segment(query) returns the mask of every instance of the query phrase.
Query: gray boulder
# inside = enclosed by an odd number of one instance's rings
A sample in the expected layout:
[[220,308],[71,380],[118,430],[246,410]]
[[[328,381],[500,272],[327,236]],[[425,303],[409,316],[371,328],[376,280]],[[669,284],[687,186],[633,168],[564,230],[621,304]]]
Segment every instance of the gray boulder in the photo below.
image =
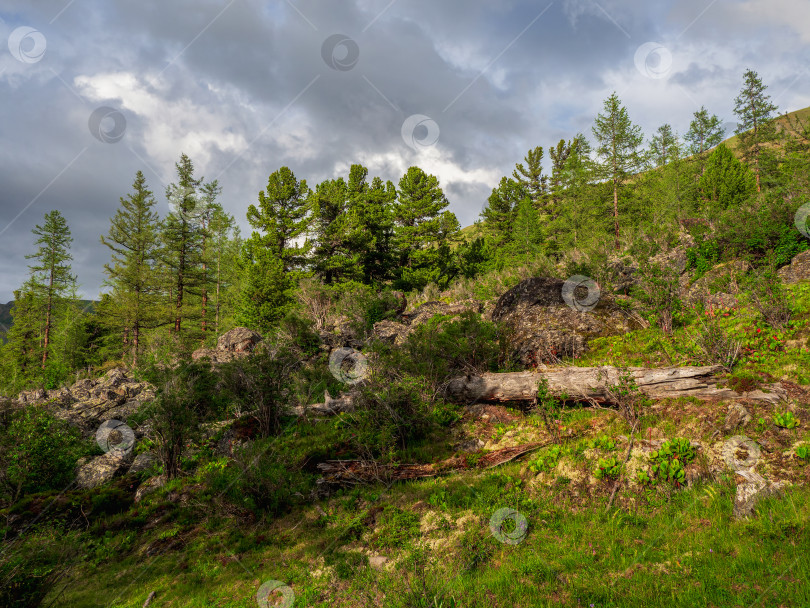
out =
[[804,280],[810,280],[810,249],[797,255],[792,259],[790,264],[778,270],[778,275],[784,283],[795,283]]
[[80,465],[76,477],[76,482],[79,488],[86,489],[97,487],[111,480],[125,469],[131,460],[131,452],[126,452],[122,450],[112,450],[102,455],[96,457],[84,464]]
[[262,337],[259,333],[244,327],[235,327],[218,338],[216,349],[202,348],[198,349],[192,353],[192,359],[196,361],[203,358],[208,358],[214,363],[222,363],[245,357],[254,351],[257,345],[262,341]]
[[129,468],[128,473],[133,474],[139,474],[150,469],[157,461],[157,459],[153,453],[149,452],[143,452],[137,455]]

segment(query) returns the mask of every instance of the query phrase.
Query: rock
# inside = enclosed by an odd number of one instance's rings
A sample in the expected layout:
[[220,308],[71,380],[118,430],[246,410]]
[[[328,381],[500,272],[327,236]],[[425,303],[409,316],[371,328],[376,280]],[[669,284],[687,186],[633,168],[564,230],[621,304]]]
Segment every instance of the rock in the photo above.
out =
[[396,344],[401,344],[412,330],[409,326],[394,321],[384,320],[374,324],[373,331],[373,335],[379,339],[386,342]]
[[79,488],[88,489],[99,486],[111,480],[121,471],[125,468],[130,459],[131,454],[122,450],[113,450],[95,458],[89,462],[80,466],[77,473],[76,482]]
[[523,281],[500,297],[492,313],[492,321],[505,323],[508,334],[507,343],[511,356],[526,367],[534,367],[541,364],[558,362],[564,357],[578,358],[586,351],[588,339],[623,334],[641,326],[639,322],[616,306],[613,296],[602,295],[593,309],[580,311],[568,306],[563,300],[562,293],[564,282],[559,279],[544,277],[534,277]]
[[230,352],[247,353],[252,352],[256,346],[261,342],[262,337],[259,333],[244,327],[236,327],[227,332],[220,337],[217,342],[217,350]]
[[143,452],[137,455],[129,468],[128,473],[133,474],[139,474],[150,469],[157,461],[156,456],[150,452]]
[[164,475],[160,475],[148,479],[141,484],[136,491],[134,499],[136,503],[141,501],[147,494],[151,493],[165,485],[166,479]]
[[216,349],[202,348],[198,349],[192,353],[192,359],[196,361],[203,358],[208,358],[214,363],[221,363],[244,357],[253,352],[255,348],[262,340],[262,336],[256,332],[244,327],[235,327],[218,338]]
[[736,294],[740,292],[737,286],[738,280],[750,270],[750,264],[742,260],[735,260],[727,263],[717,265],[691,284],[682,286],[682,297],[689,302],[702,302],[707,305],[730,307],[736,306]]
[[668,251],[662,252],[653,257],[650,261],[656,264],[673,268],[679,275],[683,274],[686,270],[688,263],[688,259],[685,247],[680,246]]
[[732,402],[729,406],[726,418],[723,428],[723,433],[729,433],[735,431],[738,427],[747,425],[751,421],[752,417],[749,411],[742,405],[736,402]]
[[483,304],[473,299],[452,304],[433,301],[424,303],[410,313],[400,315],[404,322],[384,320],[374,324],[373,335],[383,341],[396,344],[402,344],[415,329],[437,315],[457,316],[469,312],[480,314],[483,309]]
[[373,555],[369,557],[369,565],[373,568],[377,570],[382,570],[384,566],[388,561],[388,558],[384,556]]
[[779,269],[778,275],[784,283],[795,283],[804,280],[810,279],[810,249],[797,255],[792,259],[790,264]]
[[770,482],[751,469],[737,472],[737,484],[733,514],[734,518],[738,519],[751,517],[757,504],[761,499],[769,496],[781,494],[785,484],[782,482]]

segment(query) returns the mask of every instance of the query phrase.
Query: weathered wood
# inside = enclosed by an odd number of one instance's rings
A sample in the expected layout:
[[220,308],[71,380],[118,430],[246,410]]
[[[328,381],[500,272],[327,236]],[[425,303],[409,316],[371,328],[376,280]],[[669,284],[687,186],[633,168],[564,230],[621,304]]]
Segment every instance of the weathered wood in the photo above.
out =
[[425,464],[413,464],[381,465],[370,461],[350,460],[331,460],[316,465],[324,476],[318,480],[319,484],[327,483],[340,485],[366,483],[403,481],[431,477],[456,471],[473,469],[484,470],[507,463],[518,457],[551,444],[551,441],[530,443],[501,449],[476,456],[468,455],[458,455],[437,463]]
[[325,392],[325,403],[318,403],[305,406],[299,406],[293,407],[291,411],[295,415],[300,417],[308,414],[313,415],[334,415],[343,412],[349,412],[354,410],[354,396],[351,394],[342,394],[336,398],[331,398],[328,392]]
[[[625,370],[613,367],[561,367],[539,372],[486,373],[480,376],[468,375],[450,380],[446,390],[447,399],[457,403],[531,401],[535,399],[539,383],[546,379],[550,393],[556,396],[567,396],[569,400],[602,403],[610,403],[608,387],[618,383]],[[722,366],[650,368],[627,368],[640,390],[652,398],[659,399],[689,396],[704,400],[727,399],[746,399],[773,402],[778,402],[786,397],[786,392],[778,384],[765,387],[766,391],[760,390],[743,393],[738,393],[728,388],[717,387]]]

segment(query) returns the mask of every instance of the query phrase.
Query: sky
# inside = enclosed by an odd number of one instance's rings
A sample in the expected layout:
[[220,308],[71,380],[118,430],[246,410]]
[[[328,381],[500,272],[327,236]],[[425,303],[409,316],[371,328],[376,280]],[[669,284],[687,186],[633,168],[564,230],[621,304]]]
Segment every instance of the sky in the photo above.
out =
[[664,122],[683,135],[701,104],[721,118],[731,132],[736,127],[733,109],[745,69],[757,70],[781,113],[810,106],[810,8],[808,0],[631,0],[497,0],[148,0],[110,2],[106,0],[0,0],[0,302],[9,301],[28,275],[26,255],[34,252],[32,229],[54,208],[65,216],[73,234],[72,263],[83,298],[98,298],[110,252],[99,241],[138,170],[142,170],[164,216],[169,210],[165,194],[181,152],[192,157],[197,175],[222,184],[221,202],[248,234],[245,212],[277,168],[287,166],[311,185],[347,174],[352,163],[363,163],[373,175],[395,182],[414,164],[437,176],[462,226],[475,222],[493,187],[535,146],[550,147],[581,132],[592,139],[591,127],[605,100],[615,90],[647,138]]

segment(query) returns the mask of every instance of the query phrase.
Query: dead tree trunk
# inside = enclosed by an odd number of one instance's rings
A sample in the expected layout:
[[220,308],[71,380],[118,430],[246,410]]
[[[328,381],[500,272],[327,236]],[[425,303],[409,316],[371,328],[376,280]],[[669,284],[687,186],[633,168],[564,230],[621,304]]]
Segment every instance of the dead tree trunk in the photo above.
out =
[[[624,370],[613,367],[562,367],[539,372],[486,373],[480,376],[469,375],[451,380],[446,389],[447,398],[455,403],[533,401],[540,382],[546,379],[550,393],[558,397],[565,396],[568,400],[594,403],[611,403],[608,387],[618,384]],[[627,369],[642,392],[655,399],[675,398],[687,396],[704,400],[727,399],[748,399],[775,402],[785,399],[786,393],[778,384],[765,387],[769,392],[758,390],[740,394],[730,389],[718,386],[722,366],[704,366],[700,367],[671,367],[655,369],[635,368]]]

